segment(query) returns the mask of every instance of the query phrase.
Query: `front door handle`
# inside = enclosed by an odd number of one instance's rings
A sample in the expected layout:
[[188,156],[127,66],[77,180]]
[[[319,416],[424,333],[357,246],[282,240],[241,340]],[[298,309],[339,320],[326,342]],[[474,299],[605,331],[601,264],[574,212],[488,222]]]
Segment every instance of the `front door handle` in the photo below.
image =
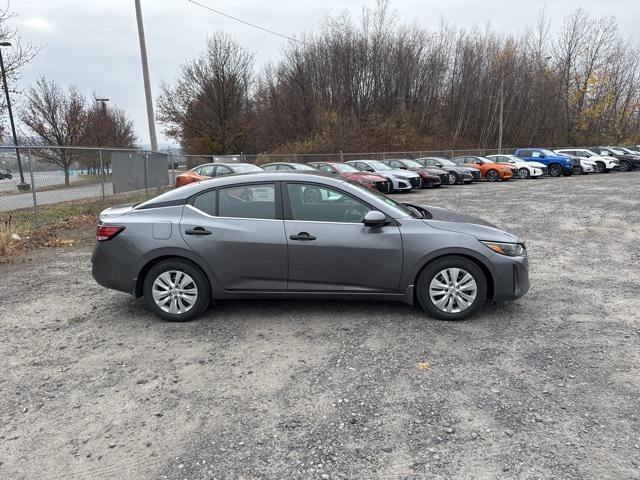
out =
[[311,241],[316,239],[316,237],[309,234],[310,233],[304,232],[300,232],[300,233],[293,235],[292,234],[289,238],[292,240]]
[[185,234],[190,235],[203,236],[207,235],[211,235],[212,232],[207,230],[202,227],[196,227],[194,228],[185,230]]

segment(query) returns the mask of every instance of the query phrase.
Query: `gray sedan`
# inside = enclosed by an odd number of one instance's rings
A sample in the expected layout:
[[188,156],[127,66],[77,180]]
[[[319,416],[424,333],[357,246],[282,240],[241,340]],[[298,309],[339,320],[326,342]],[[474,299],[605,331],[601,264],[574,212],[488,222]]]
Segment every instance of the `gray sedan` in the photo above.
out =
[[265,172],[227,176],[192,184],[173,190],[141,204],[109,208],[101,213],[92,261],[94,278],[103,286],[144,297],[149,308],[165,320],[188,321],[204,312],[213,300],[251,298],[301,298],[393,300],[412,304],[416,302],[429,314],[439,319],[460,320],[475,313],[487,299],[498,302],[518,298],[529,289],[527,252],[522,240],[479,219],[438,208],[404,204],[358,184],[320,173],[274,173]]

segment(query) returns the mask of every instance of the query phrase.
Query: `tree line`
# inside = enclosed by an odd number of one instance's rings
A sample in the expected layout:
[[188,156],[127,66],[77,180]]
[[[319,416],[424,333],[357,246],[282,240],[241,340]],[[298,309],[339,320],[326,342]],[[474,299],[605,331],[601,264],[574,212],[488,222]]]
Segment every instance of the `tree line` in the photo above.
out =
[[357,21],[346,15],[324,18],[319,30],[287,45],[280,59],[256,73],[253,54],[224,32],[212,35],[200,56],[184,65],[175,84],[162,84],[158,118],[166,127],[167,135],[179,141],[188,153],[315,153],[345,151],[383,151],[440,148],[495,148],[498,143],[500,106],[503,102],[503,145],[569,145],[640,142],[640,55],[629,39],[621,35],[613,18],[593,18],[580,9],[563,20],[561,30],[552,34],[550,22],[543,13],[531,28],[515,35],[500,34],[490,29],[457,30],[445,24],[435,31],[400,22],[389,10],[386,1],[373,10],[365,10]]

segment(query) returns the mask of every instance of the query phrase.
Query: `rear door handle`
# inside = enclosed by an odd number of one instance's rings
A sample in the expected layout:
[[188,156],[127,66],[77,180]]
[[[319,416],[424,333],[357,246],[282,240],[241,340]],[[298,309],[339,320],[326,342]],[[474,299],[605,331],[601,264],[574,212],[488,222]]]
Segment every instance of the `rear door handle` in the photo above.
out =
[[292,235],[289,237],[291,240],[310,241],[317,239],[315,238],[317,237],[313,236],[306,232],[300,232],[300,233]]
[[207,230],[202,227],[196,227],[194,228],[185,230],[185,234],[190,235],[203,236],[207,235],[211,235],[212,232]]

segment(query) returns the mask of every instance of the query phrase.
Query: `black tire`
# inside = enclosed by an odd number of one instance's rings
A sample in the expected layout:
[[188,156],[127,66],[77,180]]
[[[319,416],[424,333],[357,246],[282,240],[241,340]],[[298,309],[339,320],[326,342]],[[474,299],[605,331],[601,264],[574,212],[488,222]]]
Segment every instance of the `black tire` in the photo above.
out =
[[[207,278],[200,268],[189,261],[178,258],[161,261],[152,267],[146,274],[143,285],[143,296],[147,307],[161,318],[168,321],[177,322],[184,322],[192,320],[196,318],[203,313],[210,303],[210,286]],[[155,280],[162,274],[173,270],[185,273],[190,276],[197,289],[197,298],[194,305],[188,310],[183,313],[174,314],[165,311],[157,305],[153,298],[152,290]]]
[[555,177],[560,177],[562,174],[562,167],[559,165],[554,164],[549,166],[548,171],[550,176]]
[[[420,305],[426,313],[435,318],[442,320],[449,320],[453,321],[462,320],[472,315],[485,303],[487,295],[487,281],[483,272],[477,264],[467,258],[454,255],[440,258],[426,265],[418,276],[416,284],[416,296]],[[440,272],[449,268],[456,268],[464,270],[471,275],[476,282],[477,290],[475,299],[469,307],[459,312],[446,312],[438,308],[433,302],[429,293],[429,288],[433,279],[440,274]]]
[[608,172],[604,163],[599,161],[595,163],[597,167],[596,173],[603,173]]
[[530,173],[528,169],[523,167],[519,169],[518,174],[520,179],[529,179],[530,177]]
[[626,172],[631,170],[632,168],[631,163],[625,160],[621,160],[619,164],[619,171],[622,172]]
[[496,170],[489,170],[486,175],[486,180],[490,182],[495,182],[499,180],[500,179],[499,174]]
[[449,185],[455,185],[459,183],[460,181],[460,179],[458,175],[454,172],[450,172],[449,175]]

